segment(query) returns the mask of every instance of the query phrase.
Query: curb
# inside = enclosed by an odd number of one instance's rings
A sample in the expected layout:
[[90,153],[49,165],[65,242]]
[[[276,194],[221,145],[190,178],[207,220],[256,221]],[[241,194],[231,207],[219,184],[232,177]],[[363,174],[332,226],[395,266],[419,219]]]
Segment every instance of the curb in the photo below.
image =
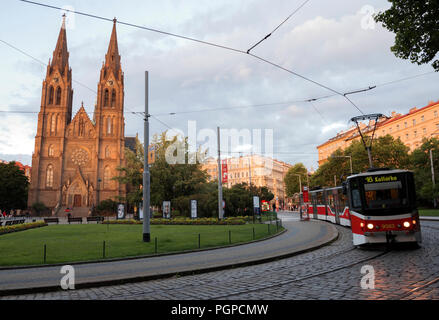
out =
[[439,221],[439,217],[427,216],[420,216],[419,218],[420,220],[429,221]]
[[[178,272],[166,273],[156,275],[142,276],[112,280],[106,280],[76,284],[75,286],[75,290],[108,286],[120,285],[124,284],[162,279],[174,277],[193,275],[230,269],[255,265],[279,260],[291,257],[308,252],[313,251],[331,244],[339,238],[339,231],[333,226],[333,232],[330,239],[326,242],[316,246],[292,252],[278,256],[243,262],[228,264],[220,266],[186,270]],[[59,285],[55,286],[51,286],[30,288],[0,290],[0,296],[22,295],[36,293],[44,293],[56,291],[62,291]],[[286,232],[287,228],[281,232],[270,237],[253,241],[250,243],[262,241],[278,236]],[[190,252],[195,252],[218,249],[219,247],[192,251]],[[118,259],[118,261],[139,259],[139,257],[128,259]],[[226,246],[222,248],[232,247],[230,246]],[[110,261],[100,261],[103,262],[112,262]],[[162,254],[166,256],[170,254]]]

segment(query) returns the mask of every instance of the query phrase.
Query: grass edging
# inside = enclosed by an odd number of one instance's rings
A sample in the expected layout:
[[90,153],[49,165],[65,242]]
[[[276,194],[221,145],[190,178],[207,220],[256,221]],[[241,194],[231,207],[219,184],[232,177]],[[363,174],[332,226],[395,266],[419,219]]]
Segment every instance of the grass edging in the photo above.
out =
[[33,222],[31,223],[26,223],[0,227],[0,236],[3,235],[17,232],[29,230],[43,227],[48,226],[48,224],[44,222]]
[[205,248],[184,250],[180,251],[174,251],[162,253],[144,255],[113,258],[103,259],[89,260],[69,262],[50,264],[45,264],[10,266],[0,266],[0,271],[7,270],[17,270],[21,269],[42,268],[54,267],[58,266],[71,265],[77,265],[97,263],[115,262],[127,260],[132,260],[148,258],[159,257],[171,255],[175,255],[189,253],[206,251],[225,248],[232,247],[254,243],[262,241],[267,240],[280,235],[288,230],[281,226],[282,230],[262,238],[239,243],[216,246]]
[[[148,281],[169,278],[176,276],[184,276],[200,274],[230,269],[255,265],[280,260],[316,250],[331,244],[339,238],[339,234],[338,230],[334,228],[335,232],[335,236],[328,241],[317,246],[312,247],[289,253],[278,256],[226,265],[176,272],[154,275],[112,280],[105,280],[94,282],[75,284],[75,290],[108,286],[119,285],[144,281]],[[59,286],[48,286],[46,287],[27,288],[19,289],[14,289],[0,290],[0,296],[16,295],[61,291]],[[232,245],[222,246],[225,247],[230,247],[266,240],[284,233],[288,230],[284,228],[281,232],[262,239],[255,240],[250,242]],[[214,248],[210,248],[195,250],[191,251],[201,251],[219,249],[218,246]],[[131,259],[120,259],[117,261],[126,260],[140,259],[132,257]],[[101,261],[105,263],[109,261]]]

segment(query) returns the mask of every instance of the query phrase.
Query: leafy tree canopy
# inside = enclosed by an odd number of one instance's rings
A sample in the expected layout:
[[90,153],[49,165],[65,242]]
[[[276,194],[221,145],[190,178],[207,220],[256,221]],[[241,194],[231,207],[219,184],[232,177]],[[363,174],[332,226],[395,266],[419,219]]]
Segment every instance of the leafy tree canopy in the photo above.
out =
[[402,0],[388,0],[392,5],[388,10],[378,13],[375,17],[375,21],[382,23],[384,27],[395,34],[395,44],[390,48],[397,57],[405,59],[410,59],[412,63],[423,64],[428,63],[433,60],[432,65],[439,72],[439,59],[434,59],[439,49],[439,1],[435,0],[424,1]]

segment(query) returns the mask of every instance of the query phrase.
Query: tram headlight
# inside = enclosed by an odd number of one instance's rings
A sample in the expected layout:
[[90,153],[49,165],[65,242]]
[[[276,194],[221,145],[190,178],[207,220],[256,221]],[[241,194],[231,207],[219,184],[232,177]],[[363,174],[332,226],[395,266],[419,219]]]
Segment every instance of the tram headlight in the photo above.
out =
[[374,226],[372,223],[368,223],[370,224],[367,224],[367,228],[371,230],[375,227]]
[[403,225],[405,228],[409,228],[410,226],[410,222],[409,221],[405,221],[403,224]]

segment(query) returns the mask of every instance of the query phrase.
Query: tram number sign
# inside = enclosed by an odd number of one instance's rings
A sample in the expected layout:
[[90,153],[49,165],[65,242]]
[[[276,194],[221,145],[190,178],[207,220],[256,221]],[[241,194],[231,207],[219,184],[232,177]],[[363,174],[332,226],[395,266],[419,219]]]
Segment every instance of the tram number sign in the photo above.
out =
[[369,176],[365,177],[365,182],[366,184],[371,183],[382,183],[389,182],[398,181],[398,177],[394,176]]
[[395,225],[393,224],[382,224],[381,227],[383,229],[391,229],[395,228]]

